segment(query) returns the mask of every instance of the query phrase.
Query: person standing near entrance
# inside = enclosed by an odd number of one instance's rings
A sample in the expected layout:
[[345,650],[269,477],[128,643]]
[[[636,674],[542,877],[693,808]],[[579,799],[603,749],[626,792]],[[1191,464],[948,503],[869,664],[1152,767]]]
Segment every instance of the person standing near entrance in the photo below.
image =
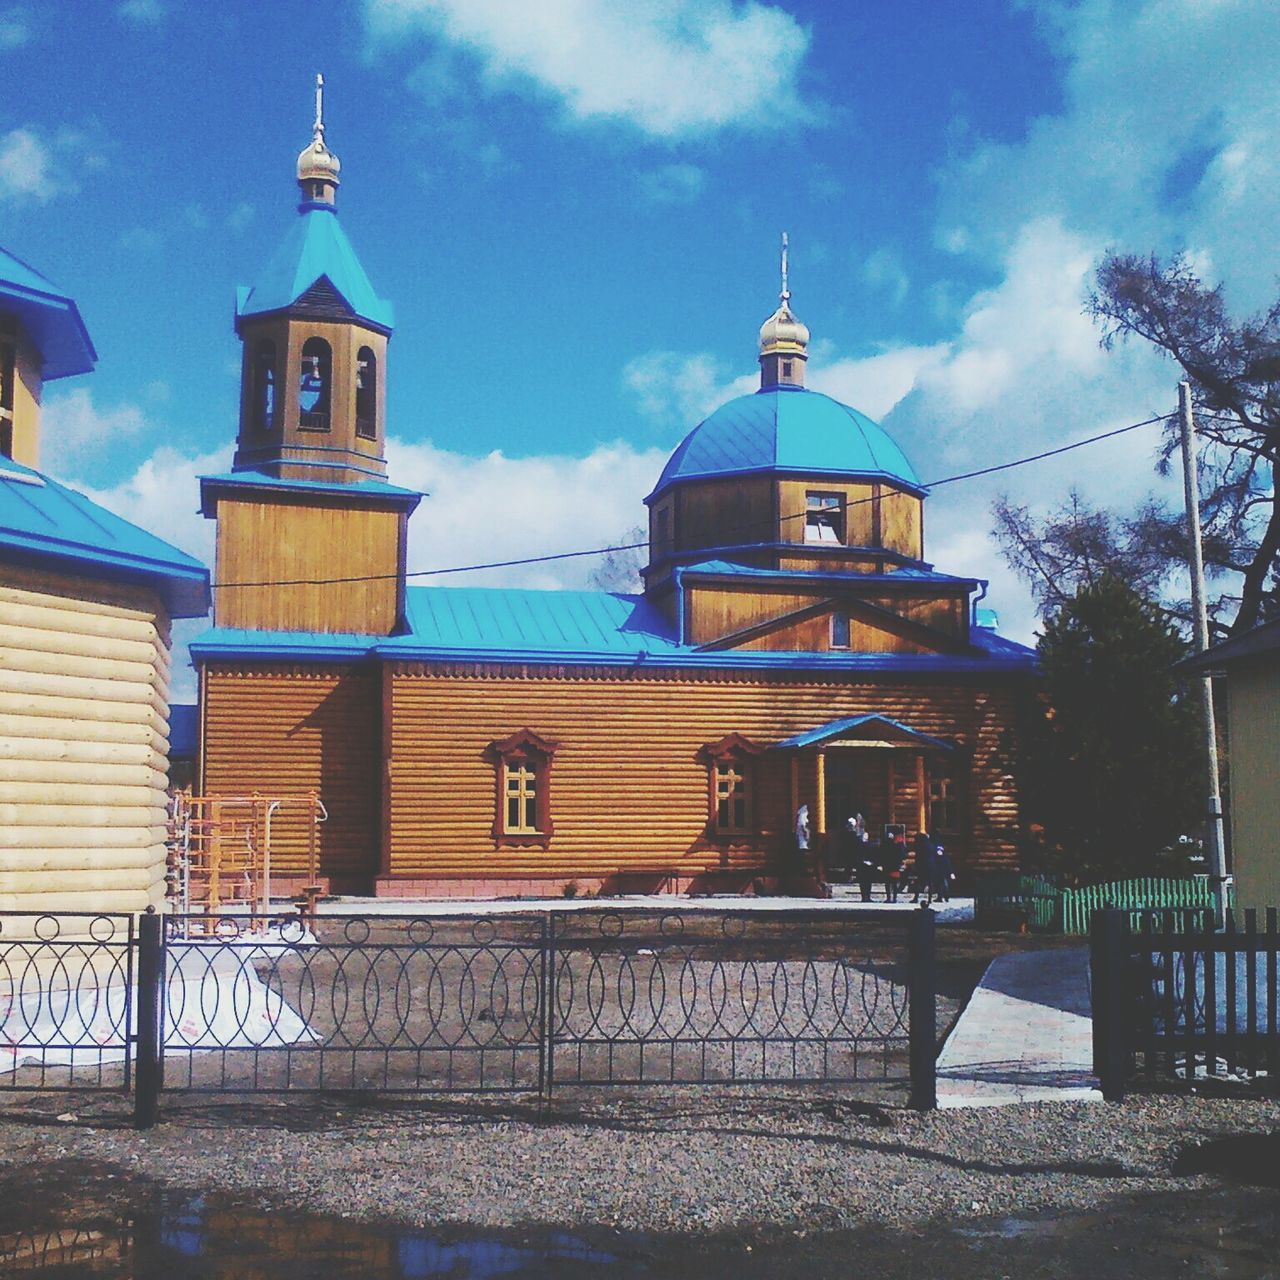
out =
[[856,877],[862,901],[870,903],[872,895],[872,887],[877,869],[877,864],[872,852],[862,813],[858,813],[846,820],[849,864]]
[[913,902],[920,903],[921,893],[925,894],[926,906],[932,902],[937,878],[937,866],[936,845],[929,833],[922,830],[916,834],[913,844],[915,892]]

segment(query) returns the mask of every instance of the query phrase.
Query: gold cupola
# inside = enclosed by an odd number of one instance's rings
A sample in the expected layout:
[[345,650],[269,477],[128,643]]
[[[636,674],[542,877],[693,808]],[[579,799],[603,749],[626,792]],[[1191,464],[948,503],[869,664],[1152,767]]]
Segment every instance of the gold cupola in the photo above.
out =
[[803,386],[810,331],[790,310],[789,269],[789,236],[784,232],[782,236],[780,305],[761,327],[759,337],[759,356],[762,388],[784,385]]
[[339,174],[341,166],[338,157],[328,148],[324,138],[325,128],[323,121],[323,76],[317,73],[315,90],[316,108],[312,141],[300,152],[297,163],[297,177],[304,203],[336,204],[336,187],[340,184]]

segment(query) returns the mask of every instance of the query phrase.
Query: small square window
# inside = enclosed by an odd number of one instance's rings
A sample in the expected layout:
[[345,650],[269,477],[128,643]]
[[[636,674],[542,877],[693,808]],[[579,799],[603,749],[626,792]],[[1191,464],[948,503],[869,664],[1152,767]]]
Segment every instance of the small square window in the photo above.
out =
[[845,496],[840,493],[808,491],[806,497],[805,542],[834,545],[843,544],[845,527]]
[[783,377],[791,377],[793,374],[793,362],[790,360],[784,360],[782,363],[782,373]]
[[851,629],[849,613],[837,611],[831,615],[831,648],[847,649],[851,647],[850,633]]

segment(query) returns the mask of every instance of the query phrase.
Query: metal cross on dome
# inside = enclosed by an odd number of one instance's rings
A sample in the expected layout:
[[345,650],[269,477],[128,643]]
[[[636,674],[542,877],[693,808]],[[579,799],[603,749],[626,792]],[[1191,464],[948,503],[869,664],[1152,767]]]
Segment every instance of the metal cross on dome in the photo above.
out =
[[788,234],[785,230],[782,234],[781,253],[781,289],[780,298],[783,305],[787,305],[790,299],[788,258],[789,250],[789,241]]
[[322,74],[317,73],[315,80],[315,120],[313,126],[313,131],[317,140],[322,140],[324,134],[323,111],[323,96],[324,80]]

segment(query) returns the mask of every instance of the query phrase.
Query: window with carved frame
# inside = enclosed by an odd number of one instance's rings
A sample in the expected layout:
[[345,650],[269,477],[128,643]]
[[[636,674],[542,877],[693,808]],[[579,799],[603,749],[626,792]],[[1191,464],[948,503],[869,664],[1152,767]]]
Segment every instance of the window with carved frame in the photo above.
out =
[[520,846],[546,846],[553,833],[550,784],[551,766],[557,745],[542,738],[531,730],[525,729],[490,745],[487,754],[495,767],[496,789],[496,809],[492,835],[500,844]]
[[763,749],[742,735],[735,733],[703,748],[703,757],[708,767],[709,803],[708,833],[714,838],[721,839],[753,835],[758,832],[758,819],[756,809],[756,782],[757,760]]

